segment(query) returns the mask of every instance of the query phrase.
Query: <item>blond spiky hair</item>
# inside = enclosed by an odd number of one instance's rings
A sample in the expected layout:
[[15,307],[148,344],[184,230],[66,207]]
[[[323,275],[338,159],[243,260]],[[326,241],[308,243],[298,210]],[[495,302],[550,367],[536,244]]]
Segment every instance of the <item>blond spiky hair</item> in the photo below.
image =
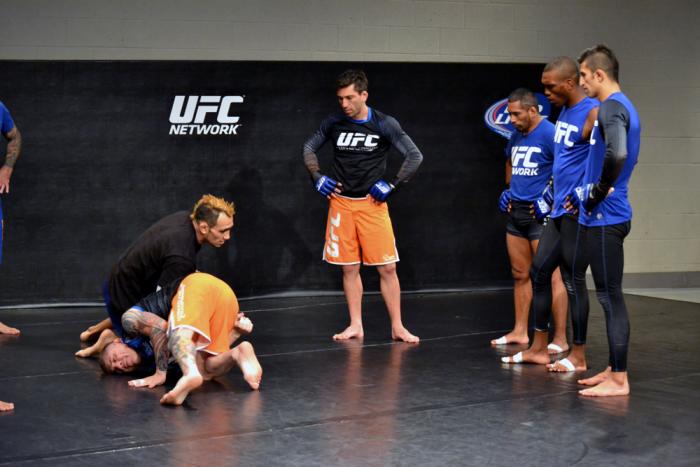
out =
[[200,200],[195,204],[190,215],[190,219],[197,222],[204,221],[210,226],[216,225],[220,213],[223,213],[232,218],[235,213],[235,208],[234,203],[225,200],[214,196],[210,194],[207,194],[202,196]]

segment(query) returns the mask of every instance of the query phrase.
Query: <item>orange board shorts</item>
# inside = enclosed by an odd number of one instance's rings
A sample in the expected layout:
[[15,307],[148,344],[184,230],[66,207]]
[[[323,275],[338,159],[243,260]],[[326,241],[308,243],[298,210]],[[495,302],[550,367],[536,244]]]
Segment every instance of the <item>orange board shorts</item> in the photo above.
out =
[[172,301],[172,309],[169,317],[168,336],[176,329],[181,328],[189,329],[195,332],[195,343],[196,349],[215,355],[227,351],[230,345],[229,335],[235,325],[238,316],[239,308],[236,296],[230,287],[223,281],[209,274],[196,272],[187,276],[181,283]]
[[339,196],[331,198],[329,208],[324,249],[323,254],[323,260],[331,264],[341,265],[362,264],[375,266],[399,262],[393,230],[386,201],[377,205],[369,195],[365,198],[356,199]]

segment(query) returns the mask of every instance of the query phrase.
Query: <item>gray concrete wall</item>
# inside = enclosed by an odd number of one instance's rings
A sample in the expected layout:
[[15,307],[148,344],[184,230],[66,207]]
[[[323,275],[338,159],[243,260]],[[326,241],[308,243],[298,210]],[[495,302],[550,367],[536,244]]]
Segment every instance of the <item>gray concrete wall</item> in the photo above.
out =
[[555,55],[572,55],[597,42],[607,42],[620,56],[622,86],[638,107],[643,123],[643,139],[639,165],[632,180],[631,195],[635,213],[632,232],[626,244],[626,271],[632,273],[700,271],[700,136],[700,1],[555,0],[449,1],[373,0],[344,1],[334,0],[175,0],[0,0],[0,59],[61,60],[287,60],[486,62],[545,62]]

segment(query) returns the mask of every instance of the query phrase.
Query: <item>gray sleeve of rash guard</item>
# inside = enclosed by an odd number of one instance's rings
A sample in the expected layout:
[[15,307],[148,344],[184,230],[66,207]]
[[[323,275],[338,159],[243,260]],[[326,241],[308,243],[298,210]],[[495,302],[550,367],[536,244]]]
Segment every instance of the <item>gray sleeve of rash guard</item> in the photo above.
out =
[[382,127],[385,135],[400,154],[404,157],[404,161],[392,183],[393,185],[397,186],[410,180],[417,170],[423,160],[423,155],[412,140],[401,127],[397,120],[392,117],[387,117]]
[[327,140],[329,136],[329,132],[334,119],[330,117],[325,119],[320,126],[304,143],[302,151],[303,159],[305,165],[314,182],[321,177],[321,173],[318,158],[316,153]]

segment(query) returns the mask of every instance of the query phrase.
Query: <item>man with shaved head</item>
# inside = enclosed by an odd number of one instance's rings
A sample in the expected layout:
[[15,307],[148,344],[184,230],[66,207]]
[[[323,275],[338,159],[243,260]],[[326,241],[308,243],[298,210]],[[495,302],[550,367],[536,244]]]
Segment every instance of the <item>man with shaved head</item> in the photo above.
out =
[[[586,321],[578,318],[584,312],[583,301],[573,286],[576,250],[581,241],[577,214],[571,202],[571,194],[583,181],[590,145],[589,140],[597,115],[598,101],[586,96],[579,84],[579,72],[577,63],[569,57],[557,57],[545,66],[541,79],[546,97],[553,104],[562,108],[555,127],[553,175],[554,185],[554,202],[552,206],[551,218],[543,232],[530,271],[533,288],[532,308],[535,319],[535,329],[533,342],[529,349],[511,356],[501,358],[504,363],[525,363],[546,364],[551,371],[586,371],[585,348]],[[569,356],[551,364],[547,348],[549,337],[548,327],[550,319],[552,300],[551,280],[554,270],[559,266],[567,290],[569,307],[573,326],[573,348]]]

